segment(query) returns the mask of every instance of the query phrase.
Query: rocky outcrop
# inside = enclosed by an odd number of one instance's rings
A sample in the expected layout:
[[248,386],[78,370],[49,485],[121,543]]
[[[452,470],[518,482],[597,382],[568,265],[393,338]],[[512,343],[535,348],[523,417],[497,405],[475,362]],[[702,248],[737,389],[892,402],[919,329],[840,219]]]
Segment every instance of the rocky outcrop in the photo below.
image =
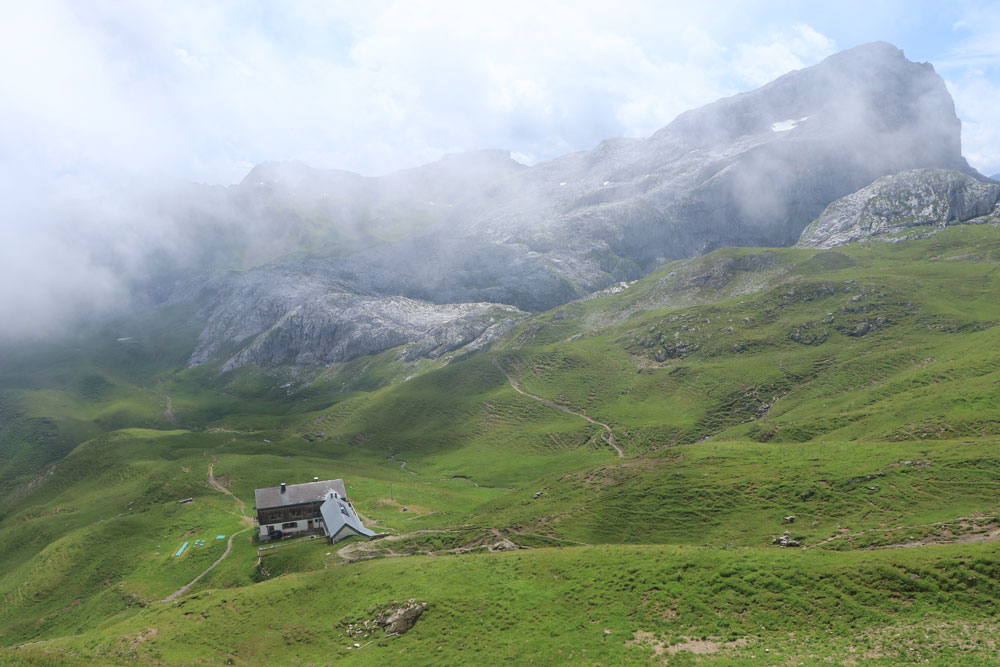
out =
[[772,542],[772,544],[782,547],[788,548],[789,547],[800,547],[802,542],[792,539],[790,531],[785,530],[784,533],[776,537]]
[[404,634],[412,628],[428,606],[426,602],[419,603],[414,600],[410,600],[409,602],[394,609],[387,610],[378,620],[378,623],[383,626],[387,635],[395,635]]
[[805,229],[797,245],[804,247],[829,248],[868,238],[893,238],[915,227],[944,226],[963,223],[986,222],[993,216],[1000,220],[997,204],[1000,199],[1000,185],[984,182],[957,171],[934,169],[915,169],[880,178],[870,185],[829,205],[819,218]]
[[[393,601],[381,606],[374,606],[368,609],[367,613],[360,618],[348,617],[341,620],[340,624],[346,636],[353,640],[367,640],[380,636],[379,630],[384,631],[384,636],[393,636],[403,634],[411,630],[428,607],[428,602],[417,602],[414,598],[404,602]],[[361,648],[361,643],[354,643],[349,648]]]
[[297,272],[284,273],[263,269],[243,274],[207,306],[208,321],[190,361],[191,366],[203,363],[226,347],[239,347],[223,365],[223,371],[249,364],[272,366],[289,364],[310,365],[334,363],[406,345],[405,359],[433,358],[494,334],[496,327],[525,315],[512,306],[486,303],[470,303],[439,305],[398,296],[380,297],[355,293],[324,280],[322,276],[307,277]]

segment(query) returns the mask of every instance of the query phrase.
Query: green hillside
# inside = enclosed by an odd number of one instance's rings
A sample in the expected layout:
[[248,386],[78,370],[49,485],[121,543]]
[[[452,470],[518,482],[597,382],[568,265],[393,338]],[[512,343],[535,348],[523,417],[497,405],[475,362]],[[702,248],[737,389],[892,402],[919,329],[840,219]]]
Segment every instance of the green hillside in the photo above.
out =
[[[1000,299],[1000,228],[951,227],[928,239],[851,245],[831,251],[739,248],[669,264],[617,293],[578,302],[527,319],[489,350],[409,363],[387,353],[324,368],[242,369],[222,374],[216,364],[185,368],[200,329],[195,309],[156,312],[80,334],[77,340],[0,353],[0,664],[155,662],[187,664],[468,663],[617,663],[647,661],[794,664],[826,661],[992,664],[998,657],[995,599],[1000,590]],[[251,538],[253,488],[313,479],[347,479],[355,505],[383,539],[329,547],[323,540],[290,540],[263,552]],[[346,629],[398,600],[427,601],[427,611],[405,636],[357,638]],[[163,603],[220,558],[232,541],[230,553],[188,590]],[[782,548],[773,541],[785,532],[802,547]]]

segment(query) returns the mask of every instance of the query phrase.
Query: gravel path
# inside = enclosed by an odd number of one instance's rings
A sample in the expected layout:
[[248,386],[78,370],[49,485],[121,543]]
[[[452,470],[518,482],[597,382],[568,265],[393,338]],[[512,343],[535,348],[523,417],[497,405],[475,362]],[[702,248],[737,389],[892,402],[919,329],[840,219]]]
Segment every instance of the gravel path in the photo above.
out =
[[[247,527],[229,536],[226,549],[222,555],[206,569],[191,581],[187,584],[162,600],[162,602],[171,602],[188,592],[191,587],[218,565],[228,556],[232,549],[233,541],[235,537],[249,530],[252,526],[248,525]],[[246,506],[244,502],[237,497],[214,478],[214,467],[215,459],[209,464],[208,481],[212,487],[232,497],[239,507],[244,523],[249,523],[249,518],[246,513]]]

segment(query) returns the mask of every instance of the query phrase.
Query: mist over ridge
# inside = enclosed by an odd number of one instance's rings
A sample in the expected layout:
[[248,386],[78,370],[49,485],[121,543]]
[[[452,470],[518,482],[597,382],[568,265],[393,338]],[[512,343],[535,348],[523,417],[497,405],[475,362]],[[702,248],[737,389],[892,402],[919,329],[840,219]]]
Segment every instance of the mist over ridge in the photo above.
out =
[[[191,363],[203,362],[226,344],[244,349],[227,363],[328,363],[406,343],[441,352],[473,341],[523,312],[544,310],[620,281],[637,279],[665,261],[700,254],[725,245],[789,245],[828,204],[882,176],[910,168],[940,167],[977,175],[961,155],[961,126],[948,90],[931,65],[910,62],[891,44],[872,43],[833,55],[817,65],[789,73],[762,87],[684,113],[647,139],[607,139],[597,147],[526,167],[500,149],[449,155],[439,161],[375,178],[284,161],[257,165],[238,185],[157,187],[85,204],[75,215],[94,224],[76,224],[75,229],[97,231],[72,240],[89,259],[91,271],[71,280],[84,310],[120,312],[165,303],[206,302],[201,314],[207,324]],[[461,333],[440,331],[431,310],[450,304],[481,304],[472,320],[463,308]],[[26,334],[59,327],[59,316],[41,325],[25,304],[5,333]],[[359,322],[390,322],[374,348],[351,341],[373,338]],[[53,314],[59,310],[45,303],[38,313]],[[397,298],[410,300],[401,312]]]
[[[648,139],[609,139],[595,148],[522,169],[502,153],[481,153],[451,158],[456,165],[488,159],[489,170],[470,170],[482,179],[477,187],[434,187],[423,181],[424,197],[397,219],[390,211],[378,218],[382,224],[417,214],[420,220],[401,241],[387,238],[331,258],[280,261],[229,278],[204,311],[208,322],[191,363],[202,363],[227,344],[243,347],[224,367],[253,363],[268,365],[278,358],[297,363],[326,363],[350,359],[369,336],[356,332],[357,321],[388,321],[393,297],[440,305],[457,303],[504,304],[528,312],[551,308],[617,282],[637,279],[665,261],[701,254],[725,245],[786,246],[831,202],[866,185],[877,177],[910,168],[935,167],[976,174],[961,155],[959,122],[944,83],[929,64],[911,63],[891,44],[873,43],[837,54],[815,66],[788,74],[765,86],[685,113]],[[288,165],[270,165],[242,184],[268,192],[311,192],[303,201],[336,203],[342,219],[367,219],[372,192],[382,192],[382,181]],[[510,314],[480,319],[465,335],[452,338],[455,347],[512,322]],[[422,324],[404,336],[399,325],[385,325],[393,334],[381,349],[421,340]],[[441,177],[444,162],[403,173],[403,179],[425,173]],[[414,305],[411,322],[427,319]],[[450,347],[432,345],[438,355]]]

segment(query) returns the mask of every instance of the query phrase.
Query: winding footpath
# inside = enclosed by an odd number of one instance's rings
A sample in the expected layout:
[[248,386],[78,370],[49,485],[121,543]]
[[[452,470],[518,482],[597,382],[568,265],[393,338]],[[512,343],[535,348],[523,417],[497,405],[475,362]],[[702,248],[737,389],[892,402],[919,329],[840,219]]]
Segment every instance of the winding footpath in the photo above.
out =
[[[371,540],[365,541],[353,540],[336,551],[338,556],[349,562],[353,562],[359,560],[363,560],[371,556],[359,555],[355,555],[356,552],[362,552],[366,551],[365,547],[371,544]],[[390,542],[402,540],[414,536],[424,534],[451,533],[457,533],[462,531],[448,529],[423,529],[406,533],[389,535],[379,538],[379,542]],[[400,557],[410,555],[395,553],[390,550],[386,553],[382,553],[381,555],[392,557]]]
[[582,412],[575,411],[568,407],[555,402],[529,393],[520,388],[517,382],[500,364],[497,357],[493,357],[492,364],[505,376],[513,389],[519,393],[540,403],[547,406],[581,418],[594,425],[600,426],[605,430],[602,434],[602,439],[616,451],[619,458],[625,458],[624,450],[615,442],[613,432],[610,426],[594,419]]
[[[406,468],[407,463],[405,460],[399,459],[400,463],[400,469],[410,474],[415,475],[420,475],[416,472]],[[393,455],[388,458],[388,460],[393,461],[398,461],[395,459],[395,455]]]
[[190,588],[224,560],[231,552],[234,538],[251,529],[250,518],[246,515],[246,504],[215,479],[214,474],[214,457],[209,466],[208,481],[212,487],[230,496],[238,505],[242,518],[242,522],[249,525],[230,536],[227,542],[227,546],[223,554],[205,570],[187,584],[162,600],[162,602],[171,602],[188,592]]

